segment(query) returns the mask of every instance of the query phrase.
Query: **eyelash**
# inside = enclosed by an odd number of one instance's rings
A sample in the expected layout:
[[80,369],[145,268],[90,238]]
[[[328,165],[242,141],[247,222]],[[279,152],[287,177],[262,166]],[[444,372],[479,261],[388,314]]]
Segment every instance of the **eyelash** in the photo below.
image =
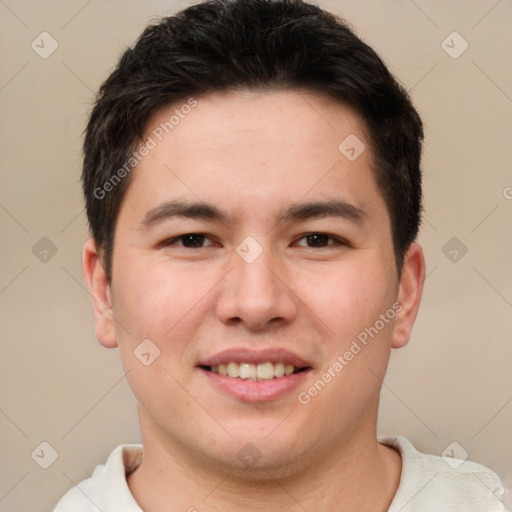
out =
[[[166,247],[174,245],[188,249],[201,249],[207,247],[218,245],[216,242],[210,240],[208,235],[200,233],[185,233],[187,234],[180,235],[167,240],[160,244],[160,247]],[[344,240],[326,233],[318,232],[310,232],[312,233],[307,233],[298,238],[297,241],[305,239],[308,237],[315,236],[327,237],[329,241],[333,241],[325,246],[316,247],[314,246],[305,246],[308,248],[313,249],[318,248],[323,249],[335,246],[345,246],[349,244]],[[178,241],[182,240],[187,237],[202,237],[203,239],[207,239],[211,241],[211,245],[196,247],[187,247],[182,244],[177,244]]]
[[[189,233],[181,235],[172,238],[165,241],[161,244],[162,247],[166,247],[174,245],[176,245],[180,246],[184,248],[189,248],[185,246],[177,244],[176,242],[187,237],[205,237],[203,238],[208,239],[210,238],[206,235],[201,233]],[[214,242],[212,242],[212,245],[218,245]],[[201,248],[205,248],[203,247],[198,247]]]

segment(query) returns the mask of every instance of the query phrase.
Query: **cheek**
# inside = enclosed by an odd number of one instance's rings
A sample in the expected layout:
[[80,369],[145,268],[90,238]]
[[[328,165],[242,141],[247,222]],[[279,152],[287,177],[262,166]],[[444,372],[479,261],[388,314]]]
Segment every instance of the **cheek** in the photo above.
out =
[[375,324],[381,314],[385,313],[392,305],[394,300],[392,271],[375,259],[366,258],[362,257],[337,268],[333,267],[320,273],[302,273],[299,288],[301,289],[300,296],[305,297],[305,303],[315,314],[324,327],[336,340],[335,344],[339,347],[354,339],[361,331]]
[[[318,313],[331,332],[323,340],[324,359],[311,388],[303,390],[312,403],[312,407],[319,411],[330,411],[322,428],[343,429],[353,428],[353,416],[360,417],[376,404],[389,359],[395,312],[393,308],[394,299],[388,288],[374,280],[350,279],[346,276],[330,280],[328,291],[324,295],[317,292],[316,296]],[[380,319],[383,314],[386,320]]]
[[180,314],[179,308],[182,301],[176,302],[176,289],[184,285],[177,280],[165,279],[156,267],[139,267],[135,264],[126,268],[118,267],[118,281],[115,291],[116,298],[114,311],[117,316],[125,322],[131,337],[135,338],[152,334],[161,337],[165,332],[165,324],[169,325],[175,316]]
[[120,349],[130,355],[143,340],[149,339],[156,344],[161,353],[161,360],[169,360],[172,365],[179,364],[190,341],[211,307],[209,294],[218,280],[218,275],[213,270],[209,272],[194,266],[188,268],[175,266],[171,267],[169,263],[158,261],[146,262],[142,254],[131,259],[118,262],[117,282],[113,284],[115,290],[114,313],[116,318],[123,327],[117,325]]

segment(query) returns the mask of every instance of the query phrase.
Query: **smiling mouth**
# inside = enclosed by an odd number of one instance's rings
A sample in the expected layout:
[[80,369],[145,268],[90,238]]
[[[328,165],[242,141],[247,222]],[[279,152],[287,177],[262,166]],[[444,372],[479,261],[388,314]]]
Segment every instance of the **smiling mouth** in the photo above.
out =
[[282,362],[267,362],[260,364],[256,364],[232,361],[226,364],[220,364],[212,366],[199,366],[204,370],[235,379],[249,381],[267,381],[277,379],[299,373],[310,369],[310,367],[297,367],[291,364],[286,364]]

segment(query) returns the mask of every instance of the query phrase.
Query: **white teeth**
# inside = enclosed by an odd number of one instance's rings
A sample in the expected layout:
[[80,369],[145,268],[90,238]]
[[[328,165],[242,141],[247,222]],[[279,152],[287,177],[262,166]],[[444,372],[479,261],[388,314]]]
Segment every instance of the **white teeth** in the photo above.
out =
[[284,363],[276,363],[274,366],[274,374],[276,377],[280,377],[284,376],[285,372],[285,367]]
[[256,375],[259,381],[260,380],[268,380],[274,378],[274,365],[270,362],[266,362],[268,363],[258,364],[256,368]]
[[255,365],[246,363],[240,363],[239,366],[239,377],[244,380],[255,380],[256,378],[256,369]]
[[229,362],[227,366],[227,375],[230,377],[235,377],[235,378],[239,377],[239,367],[238,363],[234,362]]
[[255,381],[270,380],[293,374],[296,369],[293,365],[280,362],[275,363],[269,362],[256,365],[249,363],[240,363],[231,361],[227,365],[223,364],[216,365],[211,367],[211,371],[222,375],[245,380]]

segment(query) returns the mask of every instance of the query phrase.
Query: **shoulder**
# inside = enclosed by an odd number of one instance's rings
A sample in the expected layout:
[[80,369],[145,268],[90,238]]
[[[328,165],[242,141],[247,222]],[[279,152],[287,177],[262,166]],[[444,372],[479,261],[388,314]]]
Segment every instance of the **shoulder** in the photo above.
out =
[[442,511],[447,512],[457,511],[472,512],[500,512],[506,510],[500,498],[504,493],[504,489],[498,476],[491,470],[480,464],[471,461],[420,453],[405,437],[381,437],[378,442],[395,448],[400,454],[402,458],[402,470],[400,484],[391,506],[389,512],[401,511],[430,512]]
[[60,499],[53,512],[97,512],[99,508],[103,512],[112,512],[120,510],[124,512],[141,512],[130,491],[126,479],[126,474],[136,468],[142,459],[142,445],[120,445],[112,451],[105,464],[96,466],[91,477],[74,486]]

